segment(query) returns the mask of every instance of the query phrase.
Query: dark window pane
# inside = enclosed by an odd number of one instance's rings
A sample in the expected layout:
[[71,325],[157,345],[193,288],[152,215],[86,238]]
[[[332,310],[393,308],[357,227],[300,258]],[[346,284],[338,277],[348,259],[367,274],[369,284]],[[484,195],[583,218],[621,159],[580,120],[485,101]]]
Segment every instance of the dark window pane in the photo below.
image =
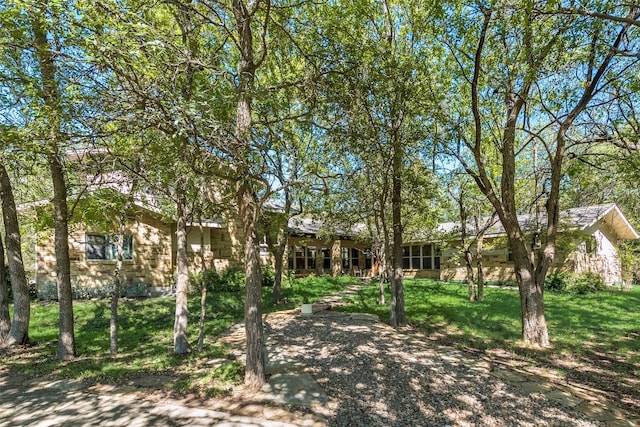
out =
[[413,257],[411,258],[412,262],[412,268],[415,269],[419,269],[421,268],[420,263],[421,258],[419,257]]
[[403,268],[405,269],[409,269],[410,267],[410,258],[406,257],[403,257]]
[[403,246],[403,257],[407,257],[410,256],[410,247],[408,246]]
[[434,262],[435,266],[434,269],[436,270],[440,270],[440,257],[434,257]]
[[86,235],[86,258],[94,260],[107,260],[107,250],[106,252],[107,241],[106,236],[100,235]]
[[423,258],[423,269],[429,270],[432,269],[432,260],[429,256],[428,258]]
[[423,251],[422,255],[425,256],[431,256],[432,254],[432,248],[431,244],[426,244],[428,245],[423,245],[422,250]]

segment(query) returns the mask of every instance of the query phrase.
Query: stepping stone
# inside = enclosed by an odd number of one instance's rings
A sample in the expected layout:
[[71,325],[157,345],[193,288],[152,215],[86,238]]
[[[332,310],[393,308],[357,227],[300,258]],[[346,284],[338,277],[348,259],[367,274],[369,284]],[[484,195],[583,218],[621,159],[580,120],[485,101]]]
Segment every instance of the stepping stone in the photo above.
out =
[[256,396],[257,399],[271,401],[286,404],[295,404],[308,406],[314,404],[326,405],[327,401],[327,396],[325,392],[309,373],[304,372],[296,374],[277,374],[272,376],[267,383]]
[[373,314],[363,313],[352,313],[350,317],[350,320],[361,321],[366,321],[376,323],[380,321],[379,316]]
[[567,392],[558,390],[555,390],[550,392],[546,395],[548,399],[559,403],[564,406],[572,408],[577,406],[581,404],[583,400]]

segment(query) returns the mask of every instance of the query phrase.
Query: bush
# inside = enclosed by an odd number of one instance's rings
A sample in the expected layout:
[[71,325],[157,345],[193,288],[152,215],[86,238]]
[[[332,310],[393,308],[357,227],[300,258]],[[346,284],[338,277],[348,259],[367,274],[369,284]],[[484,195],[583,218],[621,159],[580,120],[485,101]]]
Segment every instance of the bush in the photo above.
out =
[[606,289],[606,286],[603,279],[598,274],[591,272],[586,272],[575,277],[572,284],[570,288],[571,291],[579,295],[582,295],[592,293],[597,293]]
[[48,279],[38,291],[38,298],[41,300],[48,300],[46,301],[54,300],[58,301],[58,293],[57,286],[56,282],[49,280]]
[[[219,273],[214,269],[208,269],[203,272],[204,283],[207,289],[212,292],[239,292],[243,290],[245,285],[245,275],[243,269],[238,267],[231,267]],[[191,276],[191,285],[194,285],[198,286],[202,274],[196,274]]]
[[270,265],[263,265],[262,268],[262,286],[269,287],[273,287],[275,282],[275,269]]
[[547,275],[545,279],[544,288],[549,291],[556,292],[561,292],[566,291],[571,283],[571,276],[569,273],[561,272],[554,272]]

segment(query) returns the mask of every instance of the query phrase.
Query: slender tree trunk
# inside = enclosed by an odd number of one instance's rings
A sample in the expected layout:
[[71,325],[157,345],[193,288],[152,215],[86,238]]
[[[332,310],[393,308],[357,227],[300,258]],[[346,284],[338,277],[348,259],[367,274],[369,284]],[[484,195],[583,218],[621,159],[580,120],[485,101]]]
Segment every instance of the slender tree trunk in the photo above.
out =
[[120,292],[122,287],[122,271],[124,255],[124,241],[126,226],[126,210],[124,209],[120,212],[119,219],[119,223],[117,248],[117,256],[116,265],[114,271],[114,284],[112,294],[110,309],[110,355],[113,357],[117,355],[118,351],[118,308]]
[[202,222],[202,216],[201,214],[199,220],[200,242],[200,257],[201,265],[200,288],[201,293],[200,304],[200,319],[199,326],[198,349],[199,353],[203,351],[205,330],[206,308],[206,300],[207,292],[205,280],[206,262],[204,252],[204,246],[205,242],[204,233],[204,228]]
[[117,257],[116,266],[114,270],[114,286],[111,300],[110,315],[110,354],[112,357],[117,355],[118,351],[118,311],[119,299],[122,287],[122,272],[124,257],[127,214],[132,206],[136,188],[137,180],[134,178],[126,201],[119,215],[118,242]]
[[[235,139],[238,148],[234,154],[237,161],[239,174],[236,191],[240,218],[243,228],[245,240],[244,250],[246,279],[245,324],[247,347],[245,378],[245,385],[252,389],[258,389],[266,382],[265,367],[266,362],[262,318],[261,290],[262,286],[256,231],[258,216],[258,205],[250,178],[250,147],[252,126],[252,91],[255,78],[255,73],[258,65],[254,61],[254,43],[251,25],[253,17],[243,0],[232,0],[231,4],[236,23],[237,42],[240,58],[238,72],[236,132]],[[270,5],[269,0],[264,3],[268,9]]]
[[385,284],[385,280],[387,276],[386,271],[387,265],[386,260],[386,255],[384,247],[386,245],[382,244],[383,245],[378,245],[378,250],[376,251],[378,262],[381,264],[378,272],[379,276],[378,287],[378,305],[382,306],[386,304],[385,299],[385,290],[384,286]]
[[11,324],[9,309],[9,299],[7,282],[7,278],[5,272],[5,256],[4,245],[2,241],[2,237],[0,234],[0,347],[5,346],[5,341],[9,335]]
[[46,7],[46,2],[45,5],[40,4],[33,8],[33,15],[32,26],[34,38],[34,45],[40,68],[42,87],[42,98],[47,108],[49,133],[48,137],[47,157],[53,185],[54,226],[56,265],[56,277],[59,305],[59,324],[58,359],[67,360],[74,358],[76,354],[71,281],[70,280],[70,263],[69,259],[67,189],[65,174],[59,151],[62,138],[60,131],[62,118],[60,97],[58,91],[54,58],[47,36],[48,30],[45,17],[46,11],[41,8]]
[[402,245],[403,239],[402,234],[403,230],[401,218],[401,180],[402,158],[402,148],[396,139],[394,149],[392,187],[392,210],[393,232],[393,251],[392,264],[391,291],[390,324],[393,326],[401,326],[406,324],[406,317],[404,299],[403,275],[402,260],[403,250]]
[[48,157],[54,188],[54,192],[55,242],[57,284],[59,305],[59,326],[58,359],[63,360],[73,359],[76,355],[74,321],[70,267],[68,235],[69,237],[68,227],[67,192],[63,169],[57,155],[52,154]]
[[288,221],[290,214],[292,202],[289,190],[285,190],[285,197],[284,218],[283,218],[278,231],[276,249],[274,253],[275,263],[275,277],[272,296],[272,301],[275,306],[281,302],[281,290],[285,256],[288,245]]
[[272,303],[275,305],[280,304],[282,298],[281,294],[284,260],[288,244],[288,235],[286,231],[286,225],[278,230],[276,249],[274,253],[275,263],[275,278],[272,293]]
[[186,211],[186,200],[181,185],[178,184],[176,205],[177,209],[177,223],[176,227],[177,245],[176,268],[176,303],[174,329],[174,354],[183,355],[189,353],[189,345],[187,336],[188,316],[188,288],[189,282],[188,269],[187,246]]
[[245,257],[246,290],[245,301],[245,326],[247,345],[245,380],[245,385],[252,389],[258,389],[265,383],[266,379],[265,369],[266,363],[263,325],[262,321],[261,282],[261,273],[256,233],[257,217],[257,204],[249,182],[242,181],[238,184],[239,208],[245,239],[244,253]]
[[483,249],[484,233],[480,233],[477,238],[476,243],[476,254],[477,276],[477,300],[482,302],[484,294],[484,284],[483,261]]
[[[14,198],[11,183],[4,164],[0,163],[0,197],[2,204],[3,219],[5,228],[6,248],[13,298],[14,312],[8,339],[4,343],[8,346],[26,344],[28,340],[28,333],[30,317],[30,302],[29,289],[25,274],[21,248],[21,237]],[[4,261],[4,252],[2,256]]]
[[461,220],[461,246],[464,250],[464,257],[466,269],[466,276],[469,292],[469,301],[474,301],[477,299],[474,281],[473,266],[473,260],[469,245],[467,243],[467,234],[468,216],[464,198],[464,191],[461,190],[458,200],[460,220]]

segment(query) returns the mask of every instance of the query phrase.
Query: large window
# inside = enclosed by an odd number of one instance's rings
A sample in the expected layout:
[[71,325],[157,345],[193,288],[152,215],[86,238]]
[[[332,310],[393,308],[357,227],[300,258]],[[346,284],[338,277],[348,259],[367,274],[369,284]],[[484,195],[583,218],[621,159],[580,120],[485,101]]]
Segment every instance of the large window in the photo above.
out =
[[[326,264],[327,260],[325,257],[326,248],[320,248],[313,246],[295,246],[289,249],[289,269],[294,270],[312,270],[316,269],[318,260],[319,253],[322,253],[323,257],[323,263]],[[328,259],[329,265],[330,267],[330,259]]]
[[343,271],[346,272],[352,268],[360,266],[360,250],[356,248],[352,248],[342,247],[341,250],[341,263]]
[[440,270],[440,250],[432,244],[427,244],[425,245],[419,245],[403,246],[403,269],[409,269]]
[[[86,234],[86,258],[89,260],[117,260],[118,252],[118,235],[91,234]],[[133,240],[131,235],[124,235],[124,247],[123,260],[133,260]]]

